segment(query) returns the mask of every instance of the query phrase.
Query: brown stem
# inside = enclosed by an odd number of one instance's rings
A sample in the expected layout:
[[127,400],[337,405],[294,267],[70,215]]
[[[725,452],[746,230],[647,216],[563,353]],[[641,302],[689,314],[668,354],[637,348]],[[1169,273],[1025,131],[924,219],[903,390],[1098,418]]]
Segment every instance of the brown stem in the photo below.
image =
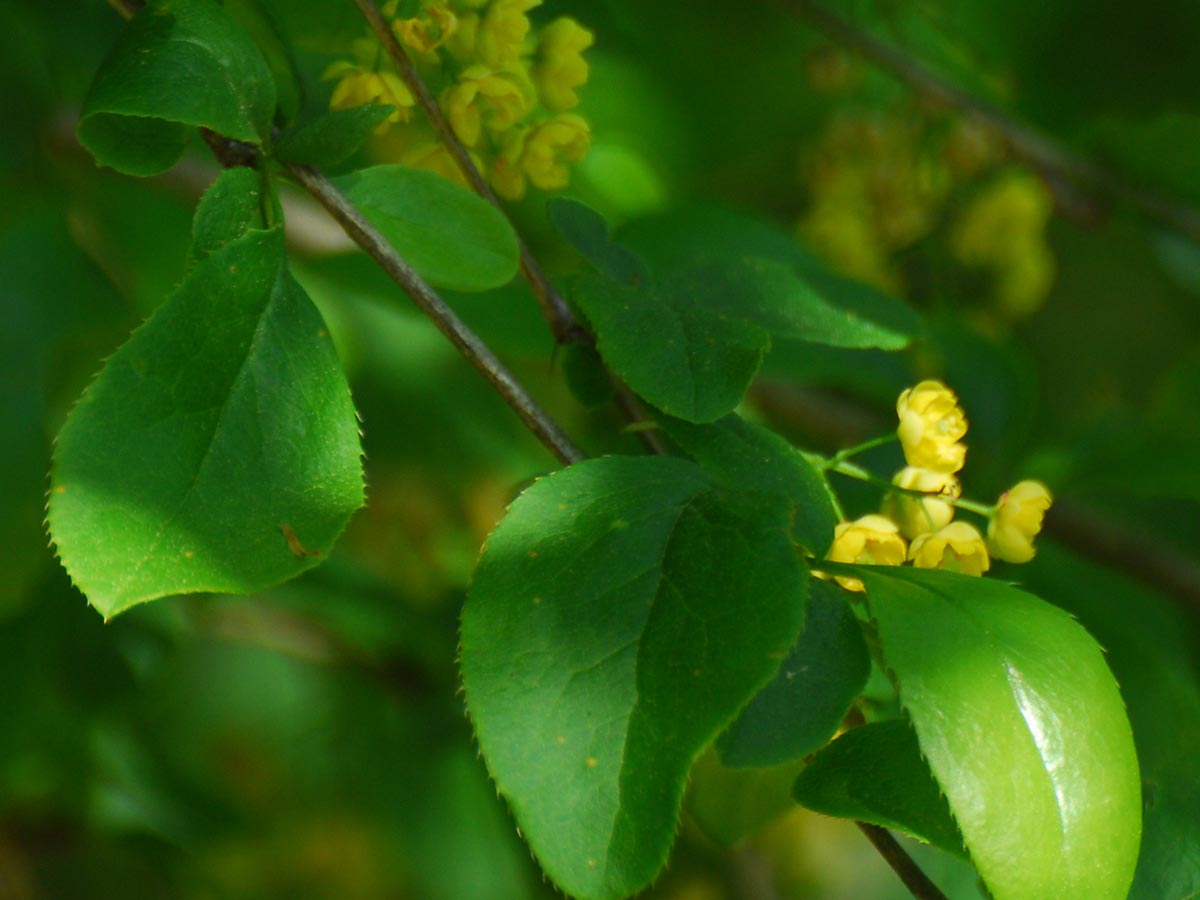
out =
[[[353,0],[359,9],[395,66],[400,76],[428,117],[441,142],[451,154],[461,172],[473,190],[506,215],[497,198],[418,73],[412,61],[374,0]],[[518,235],[522,273],[528,282],[558,343],[569,343],[582,340],[590,341],[591,337],[577,321],[524,242]]]
[[528,393],[495,355],[391,246],[386,240],[336,188],[327,178],[309,167],[289,164],[285,167],[293,179],[321,204],[346,232],[409,296],[420,309],[493,386],[530,430],[561,462],[568,465],[585,458],[559,427]]
[[918,900],[949,900],[946,896],[922,871],[891,834],[888,830],[876,825],[859,821],[855,823],[912,894]]
[[920,93],[955,109],[1002,135],[1013,151],[1043,173],[1054,186],[1063,181],[1128,204],[1148,217],[1168,226],[1200,243],[1200,210],[1131,182],[1120,174],[1076,155],[1047,136],[1015,119],[995,106],[948,83],[915,58],[865,32],[849,20],[810,0],[775,0],[783,6],[803,18],[833,41],[857,53]]

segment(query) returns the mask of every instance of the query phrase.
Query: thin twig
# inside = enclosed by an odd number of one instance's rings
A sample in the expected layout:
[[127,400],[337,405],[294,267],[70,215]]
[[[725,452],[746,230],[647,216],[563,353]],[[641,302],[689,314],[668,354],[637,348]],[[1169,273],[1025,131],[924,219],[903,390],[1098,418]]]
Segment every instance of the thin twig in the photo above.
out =
[[289,164],[285,167],[293,179],[318,201],[356,243],[400,286],[435,325],[493,386],[539,440],[563,463],[568,465],[584,458],[563,431],[537,403],[488,347],[408,264],[327,178],[309,167]]
[[1120,174],[1075,154],[1045,135],[1015,119],[997,107],[948,83],[918,60],[862,30],[849,20],[810,0],[776,0],[785,7],[806,20],[833,41],[863,56],[879,68],[888,72],[918,92],[955,109],[1002,135],[1013,151],[1054,181],[1061,179],[1099,194],[1121,201],[1200,243],[1200,211],[1174,199],[1131,182]]
[[[411,59],[391,28],[374,0],[353,0],[359,9],[397,69],[400,76],[428,117],[440,140],[450,153],[473,190],[506,215],[497,198],[418,73]],[[579,323],[518,234],[522,274],[528,282],[557,341],[562,344],[593,339]]]
[[912,894],[918,900],[949,900],[946,896],[924,873],[891,834],[888,830],[876,825],[859,821],[855,823]]

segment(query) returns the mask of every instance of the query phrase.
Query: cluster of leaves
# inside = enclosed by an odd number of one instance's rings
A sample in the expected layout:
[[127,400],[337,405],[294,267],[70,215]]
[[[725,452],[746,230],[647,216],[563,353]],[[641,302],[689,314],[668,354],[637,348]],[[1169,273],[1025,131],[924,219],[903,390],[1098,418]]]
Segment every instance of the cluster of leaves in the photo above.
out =
[[[970,338],[868,286],[834,273],[780,230],[718,207],[682,208],[630,224],[614,238],[605,219],[582,202],[553,200],[547,218],[575,254],[561,259],[572,307],[596,340],[564,348],[564,375],[598,456],[533,480],[489,535],[462,607],[459,664],[466,705],[487,768],[545,874],[572,897],[617,899],[646,888],[666,865],[692,774],[690,816],[719,841],[739,840],[792,800],[820,813],[893,827],[968,861],[996,900],[1053,897],[1191,897],[1198,875],[1187,854],[1172,858],[1196,791],[1180,747],[1196,735],[1163,735],[1163,720],[1198,707],[1188,654],[1161,600],[1051,547],[1016,587],[1001,580],[821,562],[822,570],[866,585],[856,599],[810,571],[829,549],[838,517],[828,472],[753,414],[746,393],[766,376],[788,369],[847,388],[910,373],[899,352],[917,342],[939,354],[965,394],[996,385]],[[334,183],[427,283],[499,304],[519,265],[518,238],[504,216],[484,201],[427,171],[363,164],[359,149],[390,111],[373,107],[294,118],[279,55],[237,12],[256,4],[158,0],[132,19],[96,73],[82,111],[78,137],[98,162],[134,176],[164,172],[182,156],[197,127],[253,165],[226,169],[207,190],[194,213],[182,280],[101,370],[58,433],[50,482],[49,530],[68,575],[105,619],[168,594],[261,594],[325,562],[364,495],[360,426],[334,342],[342,315],[376,319],[329,301],[323,279],[375,291],[371,280],[289,258],[280,185],[289,164],[344,166]],[[637,455],[604,417],[612,375],[648,405],[668,453]],[[448,701],[434,720],[456,750],[430,762],[428,793],[472,781],[469,738]],[[373,672],[377,629],[421,629],[376,613],[368,624],[335,620],[317,655],[351,643]],[[762,809],[734,818],[729,798],[782,771]],[[131,818],[154,819],[154,794],[110,791],[105,802]],[[99,745],[117,770],[140,757],[117,737]],[[504,829],[484,790],[461,805]],[[152,672],[157,637],[125,654]],[[435,640],[434,670],[446,675],[452,642]],[[385,733],[388,714],[364,703],[363,721]],[[1162,403],[1188,402],[1187,371]],[[1109,648],[1115,679],[1096,641],[1069,613],[1077,615]],[[390,319],[376,359],[396,352]],[[22,289],[32,293],[46,272],[31,265]],[[157,832],[181,839],[169,816],[157,816]],[[1161,611],[1143,623],[1121,604]],[[49,343],[61,333],[49,319],[36,324]],[[0,247],[6,260],[23,258],[19,242]],[[351,575],[340,596],[365,590]],[[12,407],[38,421],[41,410]]]

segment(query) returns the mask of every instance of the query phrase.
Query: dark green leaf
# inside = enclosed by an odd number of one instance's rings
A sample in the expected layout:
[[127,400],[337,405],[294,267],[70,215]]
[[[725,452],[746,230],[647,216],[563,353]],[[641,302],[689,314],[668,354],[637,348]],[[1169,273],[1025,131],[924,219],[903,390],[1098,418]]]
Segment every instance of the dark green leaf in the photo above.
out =
[[797,802],[817,812],[834,817],[859,820],[904,832],[956,855],[964,855],[963,843],[946,802],[921,754],[916,735],[906,720],[893,720],[863,726],[847,732],[816,755],[795,782],[794,795]]
[[1033,563],[1013,570],[1044,596],[1075,614],[1100,639],[1127,704],[1142,774],[1144,806],[1142,845],[1129,900],[1188,900],[1200,894],[1200,676],[1188,619],[1171,600],[1109,570],[1081,559],[1052,544],[1042,544]]
[[887,322],[889,310],[897,305],[890,301],[882,308],[873,307],[869,294],[858,290],[854,283],[818,270],[803,272],[793,265],[767,259],[743,258],[689,265],[678,269],[675,280],[676,290],[696,297],[698,301],[733,318],[738,318],[765,327],[774,337],[855,349],[874,348],[894,350],[907,346],[912,336],[912,323]]
[[274,147],[276,156],[283,161],[321,167],[333,166],[347,159],[362,146],[380,124],[394,111],[394,107],[384,104],[369,104],[350,108],[327,111],[283,133],[276,142]]
[[202,197],[193,219],[191,257],[193,263],[237,240],[250,230],[266,229],[262,176],[257,170],[241,167],[223,171]]
[[837,731],[853,701],[862,692],[870,672],[870,659],[860,626],[839,588],[829,581],[812,580],[804,630],[788,654],[775,678],[755,696],[717,743],[723,764],[732,767],[761,767],[778,765],[799,759],[823,746]]
[[190,127],[204,127],[230,138],[257,144],[268,134],[275,105],[275,88],[268,66],[250,37],[212,0],[152,0],[128,25],[98,70],[84,105],[78,130],[79,139],[99,163],[132,175],[152,175],[170,168],[182,154]]
[[589,207],[577,201],[565,198],[554,198],[547,205],[547,215],[563,237],[577,249],[599,272],[621,285],[632,287],[649,282],[649,274],[643,262],[634,254],[619,244],[612,241],[607,223],[601,216]]
[[253,231],[200,259],[183,285],[106,364],[59,434],[54,459],[49,516],[51,533],[67,572],[106,619],[140,602],[171,594],[201,591],[247,593],[283,581],[321,562],[363,496],[356,420],[348,388],[320,316],[286,269],[282,231]]
[[291,123],[299,112],[304,91],[292,50],[289,46],[275,17],[265,8],[260,0],[223,0],[222,4],[227,14],[237,22],[255,42],[267,63],[276,89],[279,118],[279,124],[284,125]]
[[606,277],[588,273],[577,281],[573,296],[596,332],[598,348],[608,365],[640,396],[667,414],[693,422],[710,422],[728,413],[740,402],[769,346],[769,335],[764,329],[705,308],[690,295],[674,292],[669,284],[659,289],[650,286],[628,287]]
[[667,457],[608,457],[581,463],[536,482],[518,498],[488,540],[463,611],[460,660],[466,697],[483,755],[543,869],[567,893],[587,900],[625,897],[647,884],[662,867],[674,835],[684,781],[696,756],[756,690],[769,680],[802,625],[807,578],[787,535],[786,509],[744,506],[728,498],[692,463]]
[[585,408],[594,409],[604,406],[612,400],[614,392],[613,384],[595,347],[590,344],[582,342],[572,342],[562,349],[562,367],[567,384],[573,395]]
[[1090,900],[1124,900],[1133,876],[1141,829],[1141,793],[1133,741],[1120,693],[1095,641],[1069,615],[1031,595],[996,580],[921,569],[823,564],[823,568],[854,573],[865,582],[870,613],[877,625],[885,663],[894,676],[928,764],[948,800],[973,861],[996,900],[1042,900],[1049,897],[1086,897]]
[[837,519],[826,483],[804,456],[783,438],[771,430],[746,421],[734,414],[705,425],[697,425],[667,417],[659,417],[664,430],[684,451],[718,478],[736,489],[782,495],[793,504],[793,535],[817,557],[823,557],[831,544]]
[[419,274],[436,286],[465,291],[484,290],[504,284],[516,275],[519,259],[517,239],[505,216],[487,201],[432,172],[395,165],[383,165],[365,169],[334,179],[335,183]]

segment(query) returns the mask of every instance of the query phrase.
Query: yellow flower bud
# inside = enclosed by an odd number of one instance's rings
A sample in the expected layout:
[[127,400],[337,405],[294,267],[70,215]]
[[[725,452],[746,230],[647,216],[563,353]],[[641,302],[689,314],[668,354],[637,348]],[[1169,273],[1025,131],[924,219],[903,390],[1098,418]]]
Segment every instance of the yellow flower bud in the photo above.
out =
[[1025,563],[1033,559],[1036,553],[1033,543],[1034,537],[1040,532],[1045,514],[1052,502],[1052,497],[1046,486],[1037,481],[1027,480],[1020,482],[1001,496],[995,513],[988,527],[988,545],[995,557],[1012,563]]
[[955,508],[952,502],[961,495],[961,486],[954,474],[927,470],[910,466],[897,473],[893,479],[893,484],[903,489],[914,490],[933,495],[927,499],[899,493],[888,494],[883,501],[882,513],[897,522],[902,533],[910,539],[926,533],[939,531],[952,521],[955,514]]
[[454,35],[458,27],[457,16],[444,5],[433,5],[426,9],[421,16],[393,22],[393,30],[398,40],[419,52],[428,53],[439,47]]
[[447,90],[442,99],[443,107],[456,134],[468,147],[478,144],[483,124],[496,131],[506,130],[514,125],[529,110],[531,98],[514,75],[496,73],[484,66],[472,66],[462,72],[457,83]]
[[954,572],[979,576],[991,567],[987,548],[978,529],[968,523],[956,521],[947,525],[935,533],[923,534],[914,539],[909,549],[908,557],[916,568],[938,568]]
[[967,431],[967,423],[956,394],[939,381],[927,380],[901,393],[897,403],[897,412],[900,424],[897,431],[907,462],[912,466],[938,472],[954,473],[961,469],[965,461],[966,447],[959,442]]
[[500,69],[518,62],[525,51],[525,40],[532,26],[526,14],[528,10],[541,4],[542,0],[493,0],[480,20],[475,47],[480,62],[494,69]]
[[581,52],[594,43],[593,34],[572,19],[563,17],[556,20],[540,31],[536,63],[531,73],[542,103],[550,112],[561,112],[576,106],[580,101],[575,89],[587,82],[589,71],[588,65]]
[[560,114],[554,118],[541,123],[532,128],[526,137],[521,157],[521,167],[531,183],[544,190],[557,190],[566,186],[569,179],[568,162],[578,162],[586,153],[590,143],[590,131],[585,120],[574,114]]
[[370,71],[351,63],[342,61],[331,64],[322,75],[325,80],[340,79],[335,87],[330,100],[330,109],[345,109],[373,103],[391,104],[395,109],[376,130],[377,134],[385,132],[392,124],[409,121],[416,99],[396,73],[384,71],[380,72]]
[[[835,562],[899,566],[906,559],[906,544],[894,522],[882,516],[873,514],[864,516],[853,522],[843,521],[836,526],[834,540],[826,558]],[[836,576],[836,580],[842,587],[852,591],[861,592],[865,590],[861,579],[845,576]]]

